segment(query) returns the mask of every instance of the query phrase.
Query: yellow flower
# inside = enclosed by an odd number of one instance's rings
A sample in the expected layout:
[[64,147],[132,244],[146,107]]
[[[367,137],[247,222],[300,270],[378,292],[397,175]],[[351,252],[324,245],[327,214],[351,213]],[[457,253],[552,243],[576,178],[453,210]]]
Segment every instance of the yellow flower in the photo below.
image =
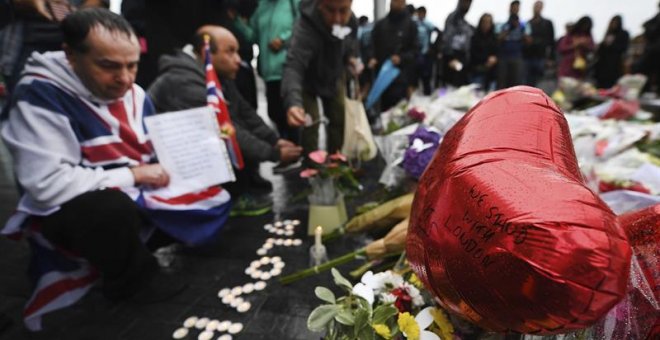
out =
[[407,339],[412,340],[419,340],[420,333],[420,329],[414,317],[409,314],[411,313],[406,312],[404,313],[399,313],[397,322],[400,329],[403,332]]
[[419,289],[423,289],[423,285],[421,281],[418,276],[414,273],[412,273],[409,279],[409,282]]
[[453,333],[454,331],[453,326],[445,315],[441,309],[434,308],[430,311],[435,323],[438,327],[440,331],[440,337],[444,340],[448,340],[453,339]]
[[391,339],[391,331],[389,327],[387,325],[383,324],[373,324],[372,327],[378,335],[387,340]]

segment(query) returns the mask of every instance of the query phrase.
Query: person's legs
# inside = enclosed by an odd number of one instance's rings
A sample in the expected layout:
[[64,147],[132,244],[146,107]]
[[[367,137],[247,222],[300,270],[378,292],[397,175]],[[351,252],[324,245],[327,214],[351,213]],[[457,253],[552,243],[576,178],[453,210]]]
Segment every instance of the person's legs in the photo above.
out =
[[320,115],[317,100],[315,96],[307,92],[303,91],[303,107],[306,113],[311,117],[312,125],[303,128],[301,145],[303,148],[303,153],[307,154],[318,149],[318,144],[320,120]]
[[53,243],[86,259],[101,272],[103,279],[103,291],[105,296],[113,300],[132,296],[157,269],[156,261],[140,240],[139,233],[142,226],[148,223],[137,205],[123,192],[115,190],[99,190],[83,194],[62,205],[57,212],[44,218],[42,226],[42,234]]
[[324,98],[322,102],[324,107],[324,115],[328,118],[329,122],[327,126],[327,150],[330,154],[341,150],[343,143],[344,135],[345,113],[345,104],[346,90],[344,81],[341,78],[337,86],[336,96],[329,98]]
[[430,95],[431,91],[431,79],[433,66],[432,61],[432,57],[429,53],[422,56],[423,60],[422,68],[420,71],[422,81],[423,91],[423,95]]

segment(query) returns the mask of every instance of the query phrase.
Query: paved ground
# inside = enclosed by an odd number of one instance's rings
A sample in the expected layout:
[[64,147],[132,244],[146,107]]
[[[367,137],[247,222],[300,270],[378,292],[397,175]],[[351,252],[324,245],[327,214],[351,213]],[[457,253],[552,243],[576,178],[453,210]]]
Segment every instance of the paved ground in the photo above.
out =
[[[256,251],[270,235],[263,228],[264,224],[279,219],[299,219],[303,222],[294,237],[304,239],[301,247],[276,247],[268,254],[281,256],[286,264],[284,274],[306,267],[309,261],[308,250],[312,240],[306,236],[307,206],[305,200],[292,201],[292,192],[299,192],[305,185],[295,174],[284,176],[272,176],[267,166],[262,172],[272,179],[275,185],[275,198],[277,213],[259,217],[231,219],[215,245],[200,249],[186,249],[180,254],[181,266],[176,275],[190,284],[190,288],[171,301],[152,305],[138,305],[126,303],[109,303],[96,288],[80,302],[70,308],[49,314],[44,319],[44,332],[28,333],[21,324],[21,311],[30,293],[30,284],[26,275],[29,251],[26,243],[0,238],[0,311],[12,320],[11,325],[0,333],[0,339],[14,340],[25,339],[168,339],[187,317],[194,315],[243,323],[246,329],[234,339],[314,339],[320,336],[306,330],[306,316],[319,302],[313,295],[314,287],[319,284],[330,286],[332,281],[328,273],[287,286],[281,286],[274,280],[270,280],[265,291],[247,296],[252,305],[250,312],[241,314],[223,304],[216,296],[219,289],[254,281],[242,272],[252,261],[259,258]],[[15,206],[16,196],[9,168],[9,159],[2,145],[0,169],[0,220],[4,221]],[[366,239],[344,239],[327,244],[330,257],[341,255],[363,244]],[[350,211],[367,197],[348,199],[347,204]],[[364,180],[373,182],[377,176],[366,176]],[[346,271],[361,264],[357,262],[350,266],[345,267]],[[370,183],[367,190],[374,191],[375,183]],[[366,165],[378,168],[378,164]]]

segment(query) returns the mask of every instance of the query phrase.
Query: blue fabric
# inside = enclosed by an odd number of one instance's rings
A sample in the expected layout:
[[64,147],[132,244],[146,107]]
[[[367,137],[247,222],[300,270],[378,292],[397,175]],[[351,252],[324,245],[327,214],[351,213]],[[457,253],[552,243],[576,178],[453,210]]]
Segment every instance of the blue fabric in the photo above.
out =
[[400,69],[396,67],[392,64],[391,60],[387,59],[383,64],[367,98],[366,105],[365,104],[366,109],[370,109],[380,98],[383,93],[400,74]]
[[194,246],[205,244],[217,239],[217,235],[223,230],[232,205],[228,203],[205,210],[187,210],[183,211],[175,210],[165,210],[147,209],[146,211],[151,220],[158,228],[187,245]]

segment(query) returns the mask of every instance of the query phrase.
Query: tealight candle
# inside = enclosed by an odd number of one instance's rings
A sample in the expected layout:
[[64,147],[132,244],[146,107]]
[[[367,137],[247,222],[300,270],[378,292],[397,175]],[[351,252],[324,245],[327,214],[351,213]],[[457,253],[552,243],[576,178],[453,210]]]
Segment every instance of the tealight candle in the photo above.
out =
[[270,279],[271,278],[271,274],[268,272],[263,272],[260,277],[261,280],[266,281]]
[[242,331],[243,327],[244,326],[240,323],[234,323],[229,327],[228,332],[231,334],[236,334]]
[[281,246],[282,244],[283,246],[284,240],[280,238],[281,239],[276,239],[275,241],[275,245]]
[[301,223],[300,220],[296,220],[298,219],[294,220],[293,220],[291,224],[295,226],[297,226]]
[[233,339],[232,336],[228,334],[224,334],[224,335],[219,336],[217,340],[231,340]]
[[260,263],[261,265],[265,265],[269,263],[270,263],[270,258],[271,257],[265,256],[260,259]]
[[231,322],[229,321],[225,320],[221,322],[220,322],[217,327],[217,331],[220,332],[226,332],[231,325]]
[[282,258],[279,256],[275,256],[271,258],[271,263],[277,263],[282,262]]
[[188,328],[179,328],[173,333],[172,338],[175,339],[181,339],[185,338],[188,334]]
[[222,288],[218,293],[218,297],[222,298],[229,294],[231,292],[229,288]]
[[194,327],[198,319],[196,316],[191,316],[185,320],[183,324],[185,328],[190,328]]
[[206,326],[206,331],[214,332],[216,330],[219,323],[219,321],[217,320],[211,320]]
[[209,321],[209,319],[205,317],[203,318],[198,319],[196,323],[195,324],[195,328],[200,329],[204,329]]
[[198,337],[198,340],[210,340],[213,338],[214,334],[214,333],[209,331],[205,331],[201,333],[200,333]]
[[278,262],[273,265],[274,269],[280,269],[284,268],[285,264],[284,262]]
[[228,295],[222,298],[222,302],[225,304],[229,304],[236,298],[232,295]]
[[252,283],[246,283],[243,287],[243,291],[245,294],[249,294],[253,292],[254,290],[254,284]]
[[262,256],[267,254],[267,250],[263,248],[259,248],[256,252],[257,255]]
[[261,275],[261,272],[255,270],[251,275],[250,273],[250,277],[253,279],[259,279]]
[[239,305],[244,302],[243,298],[239,297],[238,297],[231,301],[230,306],[234,308],[235,308]]
[[293,239],[293,244],[294,246],[298,246],[302,245],[302,240],[300,239],[295,239],[294,241]]
[[273,244],[271,243],[266,243],[261,247],[264,249],[269,250],[273,248]]
[[270,271],[270,275],[273,277],[280,275],[282,272],[282,270],[277,268],[274,268]]
[[285,231],[283,230],[278,230],[277,229],[276,234],[280,236],[284,235]]
[[276,227],[280,227],[284,224],[280,221],[277,222],[273,225]]
[[239,305],[238,304],[237,311],[240,313],[244,313],[248,311],[251,307],[251,304],[248,302],[244,302]]
[[232,287],[231,294],[237,296],[242,294],[242,288],[241,286],[237,286],[233,288]]
[[293,245],[293,240],[289,239],[288,239],[284,241],[284,245],[285,247],[289,247]]
[[292,231],[294,230],[294,226],[290,224],[289,224],[285,226],[285,230],[288,231]]
[[265,289],[266,285],[267,285],[266,282],[262,281],[258,281],[257,283],[256,281],[254,288],[256,289],[254,290],[260,291],[264,289]]
[[289,225],[293,222],[292,221],[287,219],[288,220],[284,220],[283,223],[285,225]]
[[264,230],[265,229],[267,230],[272,228],[274,226],[271,224],[265,224],[264,226]]

